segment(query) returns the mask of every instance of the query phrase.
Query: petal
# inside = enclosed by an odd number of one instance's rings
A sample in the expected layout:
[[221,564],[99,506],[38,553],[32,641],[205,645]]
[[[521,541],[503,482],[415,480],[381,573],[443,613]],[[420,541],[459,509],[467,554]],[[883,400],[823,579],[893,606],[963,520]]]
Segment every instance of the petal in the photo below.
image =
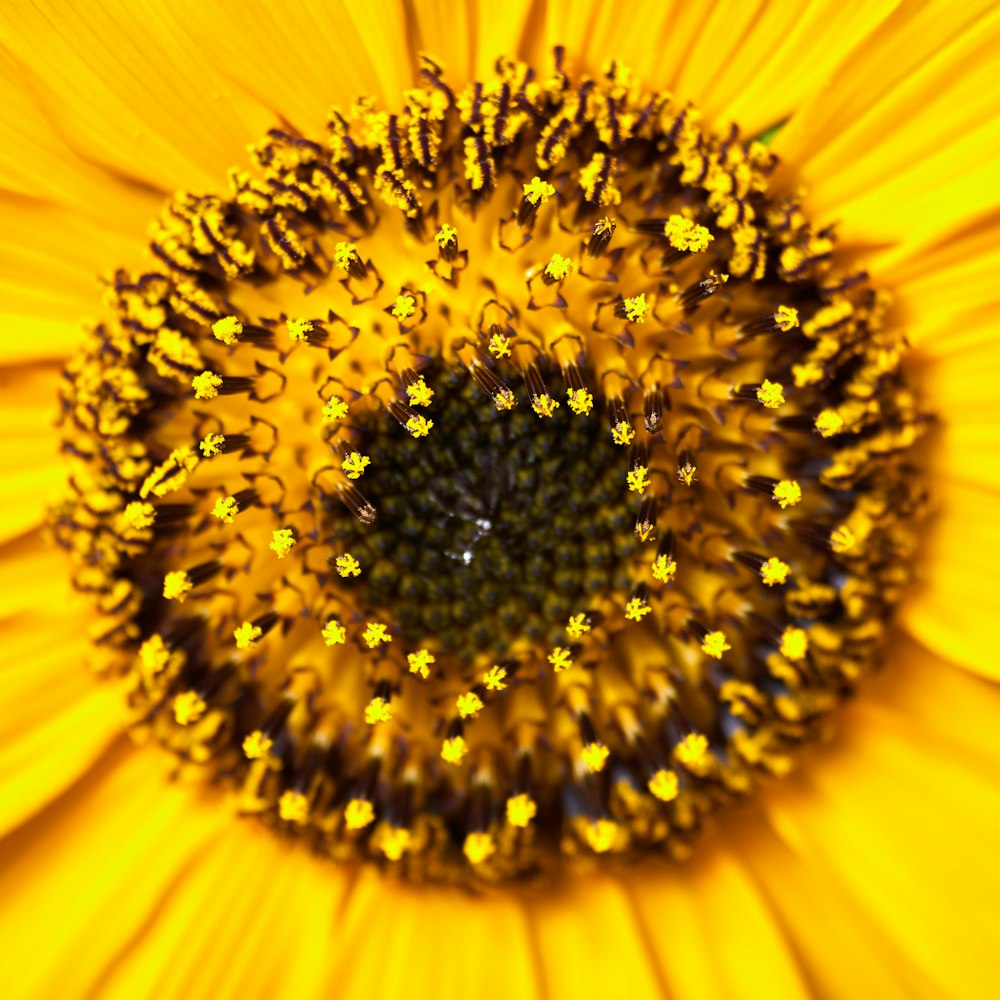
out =
[[996,618],[996,568],[1000,559],[1000,523],[996,516],[997,496],[956,482],[941,485],[942,509],[930,522],[918,551],[919,581],[900,609],[900,619],[911,634],[944,658],[992,678],[1000,677],[994,630]]
[[842,239],[869,247],[906,242],[925,245],[963,219],[970,219],[995,203],[994,179],[1000,139],[995,111],[1000,95],[1000,79],[996,73],[994,55],[1000,40],[1000,10],[987,1],[942,7],[932,4],[902,4],[841,66],[828,86],[802,107],[776,139],[774,149],[811,191],[808,202],[814,217],[839,221]]
[[[1000,878],[994,855],[1000,832],[1000,759],[995,742],[995,722],[1000,706],[1000,690],[968,676],[939,683],[933,674],[955,670],[914,651],[911,643],[896,650],[903,668],[897,677],[889,670],[885,682],[928,688],[920,701],[924,704],[940,688],[948,692],[958,713],[938,712],[931,723],[911,715],[905,700],[897,705],[891,697],[862,698],[844,714],[842,732],[835,745],[809,762],[797,777],[766,800],[772,821],[807,871],[821,872],[838,886],[849,906],[883,943],[885,960],[895,966],[899,980],[917,995],[990,996],[996,943],[994,916]],[[987,753],[973,758],[967,751],[968,735],[951,735],[961,728],[974,728],[974,742]],[[795,890],[803,896],[810,894],[811,877]],[[773,862],[760,872],[764,880],[774,879]],[[849,995],[867,995],[856,983]]]

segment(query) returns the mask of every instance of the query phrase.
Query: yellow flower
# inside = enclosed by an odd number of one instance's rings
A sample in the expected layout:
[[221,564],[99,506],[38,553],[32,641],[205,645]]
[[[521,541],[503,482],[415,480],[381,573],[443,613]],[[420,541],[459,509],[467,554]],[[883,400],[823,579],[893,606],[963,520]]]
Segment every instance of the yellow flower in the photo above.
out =
[[[415,987],[435,997],[990,996],[997,937],[993,917],[1000,881],[995,612],[1000,426],[996,410],[1000,15],[993,4],[455,5],[442,14],[423,0],[361,13],[214,3],[13,9],[5,22],[0,129],[3,585],[0,670],[0,933],[17,961],[3,985],[11,997],[392,996]],[[585,441],[607,483],[551,496],[643,512],[656,534],[637,547],[644,621],[620,630],[629,589],[571,593],[563,602],[535,581],[562,581],[566,587],[619,555],[587,548],[586,569],[555,548],[530,551],[532,573],[495,562],[494,615],[467,618],[476,591],[449,593],[446,608],[433,587],[465,565],[476,565],[508,528],[503,513],[517,484],[531,484],[530,517],[582,523],[573,505],[561,507],[545,491],[588,471],[553,463],[592,420],[603,436]],[[918,453],[937,510],[916,549],[873,500],[823,518],[818,470],[783,475],[781,448],[741,452],[752,465],[718,468],[700,428],[743,449],[741,436],[776,427],[804,453],[831,456],[826,479],[847,481],[888,391],[901,409],[911,389],[894,381],[901,332],[920,413],[934,413],[938,426]],[[870,274],[875,343],[862,360],[872,392],[804,408],[828,389],[825,373],[844,349],[843,316],[795,296],[747,319],[739,349],[756,362],[722,385],[713,365],[649,371],[648,346],[686,309],[696,344],[703,314],[736,316],[762,261],[793,278],[832,253],[831,275]],[[407,483],[428,463],[459,461],[455,388],[423,367],[444,305],[490,427],[523,426],[540,442],[494,489],[462,486],[441,499],[466,532],[376,548],[371,533],[425,517],[413,504],[435,491],[398,491],[369,523],[391,452],[410,457]],[[690,845],[697,783],[784,771],[789,759],[759,735],[777,726],[784,741],[811,728],[832,688],[814,668],[839,657],[828,603],[858,625],[851,649],[875,641],[893,582],[872,590],[857,573],[844,588],[825,559],[850,568],[881,537],[886,560],[916,565],[920,580],[902,599],[883,670],[836,717],[837,739],[804,758],[795,775],[752,792],[740,813],[713,815],[714,836]],[[622,161],[595,149],[640,112],[613,113],[647,94],[667,91],[691,110],[676,133],[769,138],[732,169],[695,158],[661,164],[690,194],[638,234]],[[536,127],[518,104],[473,108],[466,85],[491,79],[498,54],[530,54],[536,100],[557,93],[550,51],[564,46],[566,80],[591,75],[612,100],[587,104],[595,117],[571,187],[556,160],[577,139],[553,135],[537,163],[506,178],[516,130]],[[575,813],[559,842],[572,846],[544,894],[506,887],[514,845],[551,844],[553,797],[506,778],[518,754],[534,753],[530,724],[507,732],[496,722],[536,687],[551,692],[560,720],[546,733],[544,775],[560,767],[608,790],[606,816]],[[385,164],[394,156],[396,114],[419,105],[430,123],[446,115],[449,90],[468,121],[450,168],[465,175],[483,213],[457,198],[424,217],[413,207],[434,200],[416,170],[412,180],[372,166],[351,176],[347,128]],[[615,259],[606,252],[661,240],[642,262],[673,277],[639,283],[640,267],[594,300],[603,349],[637,367],[592,380],[581,366],[573,323],[561,324]],[[445,729],[426,738],[426,770],[441,790],[474,788],[471,809],[406,824],[401,753],[432,698]],[[723,719],[736,734],[725,747],[714,728],[692,754],[691,725],[667,709],[687,696],[664,660],[719,688],[766,669],[783,694],[761,706],[739,685],[729,686]],[[179,402],[147,423],[160,435],[155,453],[117,447],[99,460],[136,490],[85,480],[90,424],[117,441],[137,411],[174,393]],[[669,431],[688,423],[685,440],[652,431],[627,382],[700,385],[698,414],[660,408]],[[725,532],[692,549],[682,513],[755,509],[770,530],[736,546]],[[616,789],[649,711],[683,748]],[[746,210],[767,214],[755,184],[778,157],[768,191],[808,192],[786,217],[765,218],[776,242],[762,258]],[[616,683],[613,721],[590,706],[608,634],[636,644]],[[352,711],[352,741],[370,741],[329,795],[322,771],[336,753],[327,735]],[[448,869],[479,895],[407,880],[425,868],[421,853],[443,837],[454,841]],[[407,434],[406,372],[425,375],[434,433]],[[326,257],[296,228],[301,198],[320,198],[339,227],[322,235]],[[106,566],[157,548],[141,588],[108,588]],[[487,276],[498,291],[475,298],[523,297],[509,316],[502,305],[460,329],[471,290]],[[328,316],[321,336],[288,353],[283,316]],[[559,211],[581,192],[595,207],[593,234],[552,236],[574,215]],[[587,609],[593,629],[547,664],[571,614]],[[574,262],[573,275],[558,283],[531,282],[532,268],[556,254]],[[487,658],[459,678],[448,642],[480,643]],[[633,450],[651,449],[634,461],[664,471],[641,496],[628,491]],[[198,776],[244,773],[229,790],[239,811],[266,817],[236,821],[225,797]],[[446,221],[461,233],[461,254],[443,264],[433,234]],[[266,620],[258,647],[232,657],[234,628]],[[392,718],[364,727],[364,705],[392,690]],[[66,361],[101,342],[101,380]],[[505,192],[498,233],[484,236],[491,185]],[[784,560],[792,569],[782,586],[762,580],[762,560]],[[81,542],[72,571],[42,535]],[[609,753],[598,775],[582,764],[580,748],[601,744]],[[484,704],[476,717],[458,718],[455,697],[469,690]],[[531,400],[570,394],[546,421],[531,412]],[[781,244],[782,225],[815,224],[801,245]],[[265,292],[242,280],[259,266],[279,277]],[[668,617],[670,653],[643,644]],[[67,506],[65,460],[87,500]],[[365,626],[388,622],[395,641],[364,641]],[[678,483],[679,452],[696,456],[698,474]],[[269,550],[277,529],[297,543],[280,560]],[[746,608],[798,610],[748,625]],[[672,837],[658,847],[649,816],[667,818]],[[424,653],[431,677],[409,674],[407,654]],[[212,284],[182,277],[211,256]],[[356,482],[341,455],[371,456]],[[227,520],[212,505],[249,489]],[[361,452],[381,406],[380,447]],[[631,718],[622,687],[644,677]],[[346,639],[327,646],[323,627],[343,621]],[[725,572],[728,586],[703,600],[704,582]],[[725,655],[698,649],[708,635],[724,635]],[[300,841],[334,845],[337,861],[308,851]],[[213,301],[211,288],[240,287],[246,297]],[[161,215],[165,193],[198,193]],[[503,663],[505,688],[478,682]],[[335,556],[365,567],[339,576]],[[631,867],[611,862],[622,850],[638,855]],[[479,139],[504,142],[495,161]]]

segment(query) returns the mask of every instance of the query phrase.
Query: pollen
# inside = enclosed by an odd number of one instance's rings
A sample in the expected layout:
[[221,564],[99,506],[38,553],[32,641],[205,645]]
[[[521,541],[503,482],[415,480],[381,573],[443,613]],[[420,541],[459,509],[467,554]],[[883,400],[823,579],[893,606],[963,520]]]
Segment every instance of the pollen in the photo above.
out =
[[781,384],[765,380],[756,391],[756,396],[758,400],[764,407],[772,409],[777,408],[784,404],[785,400],[783,393],[783,387]]
[[191,385],[194,390],[196,399],[201,400],[211,400],[218,396],[218,390],[223,384],[223,379],[214,373],[207,370],[191,379]]
[[671,802],[678,796],[679,786],[677,774],[669,769],[661,768],[655,772],[648,782],[647,786],[651,794],[662,802]]
[[392,717],[392,713],[390,707],[389,702],[380,697],[375,697],[368,704],[365,709],[364,715],[365,721],[368,725],[373,725],[390,721]]
[[707,655],[720,661],[725,652],[731,649],[731,647],[724,632],[720,631],[712,631],[704,636],[701,646],[702,651]]
[[355,831],[363,829],[372,823],[375,817],[375,811],[373,805],[368,799],[360,798],[352,798],[345,807],[344,816],[345,823],[348,830]]
[[187,690],[176,695],[173,701],[173,714],[178,725],[185,726],[191,725],[201,719],[207,710],[207,704],[198,692],[191,690]]
[[150,228],[151,268],[110,272],[100,319],[85,330],[59,384],[59,423],[69,475],[48,523],[96,617],[90,631],[102,674],[123,680],[129,725],[282,838],[303,840],[334,863],[391,865],[397,877],[472,887],[538,879],[648,856],[687,857],[702,829],[726,823],[724,808],[789,767],[796,748],[828,732],[830,713],[876,669],[887,624],[910,576],[927,492],[911,449],[929,422],[906,376],[904,335],[862,260],[838,252],[834,233],[810,220],[798,181],[737,123],[717,133],[683,95],[652,91],[615,60],[599,75],[578,71],[570,49],[543,66],[504,57],[479,81],[455,82],[429,57],[406,93],[332,107],[321,135],[303,134],[278,121],[212,194],[176,191]]
[[291,528],[282,528],[272,530],[272,537],[269,546],[270,550],[274,552],[279,559],[286,558],[296,544],[295,534]]
[[802,493],[800,485],[795,480],[781,480],[773,487],[773,497],[778,503],[781,509],[796,505],[802,498]]
[[341,645],[345,643],[347,632],[345,627],[336,619],[330,619],[326,623],[321,633],[325,646]]
[[791,571],[790,566],[786,563],[775,557],[771,557],[763,563],[760,569],[761,577],[765,585],[770,586],[785,583]]
[[527,793],[520,793],[506,800],[506,820],[512,826],[525,829],[537,815],[537,804]]

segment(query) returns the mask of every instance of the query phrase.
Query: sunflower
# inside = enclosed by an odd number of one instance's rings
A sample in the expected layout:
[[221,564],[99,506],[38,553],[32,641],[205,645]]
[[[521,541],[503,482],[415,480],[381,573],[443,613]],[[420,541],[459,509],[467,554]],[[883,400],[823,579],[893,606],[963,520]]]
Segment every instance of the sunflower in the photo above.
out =
[[999,823],[990,575],[995,562],[994,291],[1000,13],[995,4],[914,4],[438,5],[421,3],[336,10],[252,6],[13,8],[3,14],[2,275],[4,636],[0,880],[7,996],[395,996],[417,987],[434,996],[991,996]]

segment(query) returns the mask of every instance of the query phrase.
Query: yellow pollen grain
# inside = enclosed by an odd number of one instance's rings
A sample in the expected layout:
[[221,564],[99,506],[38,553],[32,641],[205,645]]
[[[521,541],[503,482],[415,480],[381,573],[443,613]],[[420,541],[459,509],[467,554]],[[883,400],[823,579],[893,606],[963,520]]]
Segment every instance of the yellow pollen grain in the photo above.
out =
[[797,481],[793,480],[781,480],[774,486],[772,495],[782,509],[796,505],[801,499],[802,495],[801,488]]
[[321,633],[325,645],[329,647],[335,645],[344,644],[346,641],[346,628],[336,619],[330,619],[326,623]]
[[360,259],[356,246],[354,244],[346,242],[339,242],[335,245],[334,252],[334,261],[337,267],[344,271],[348,271],[353,263]]
[[344,814],[345,823],[348,829],[354,831],[365,828],[374,820],[375,812],[372,804],[368,799],[352,798],[346,806]]
[[235,517],[239,512],[238,504],[235,498],[231,496],[226,496],[216,500],[211,511],[212,515],[224,523],[228,524],[233,522]]
[[126,525],[134,530],[143,530],[152,526],[155,520],[155,509],[152,504],[139,501],[134,501],[126,505],[122,515]]
[[634,297],[624,298],[623,305],[626,317],[629,322],[640,323],[644,323],[647,314],[648,308],[644,292]]
[[662,583],[671,583],[675,576],[677,567],[676,561],[666,555],[660,555],[652,562],[652,574],[655,580]]
[[825,409],[816,417],[815,424],[816,429],[822,437],[827,438],[840,433],[844,426],[844,420],[837,412],[831,409]]
[[424,407],[429,406],[434,396],[434,392],[427,384],[423,376],[419,376],[414,382],[407,385],[405,390],[411,405]]
[[392,315],[399,321],[404,321],[414,315],[416,311],[416,300],[412,295],[406,294],[402,294],[396,297],[392,310]]
[[209,433],[199,444],[199,448],[203,455],[206,459],[217,456],[225,442],[224,435],[216,433]]
[[609,749],[603,743],[597,742],[585,744],[581,752],[581,759],[587,768],[593,773],[597,773],[603,770],[609,755]]
[[322,416],[323,424],[327,426],[334,424],[345,419],[348,414],[348,405],[344,400],[334,394],[327,401],[322,410]]
[[773,317],[775,325],[783,332],[787,332],[799,325],[799,315],[797,309],[786,306],[779,306],[775,312]]
[[191,385],[195,392],[195,398],[199,400],[210,400],[216,398],[218,394],[218,389],[223,385],[223,379],[211,371],[207,370],[191,379]]
[[207,705],[203,698],[195,691],[187,690],[176,695],[173,701],[173,710],[175,721],[182,726],[186,726],[196,722],[203,717],[207,709]]
[[800,661],[804,659],[808,650],[808,635],[805,629],[789,626],[782,633],[779,649],[782,655],[793,661]]
[[234,316],[228,316],[224,318],[216,321],[212,325],[212,332],[214,337],[225,345],[230,347],[237,343],[243,332],[243,324]]
[[395,826],[387,826],[379,840],[379,846],[386,858],[391,861],[399,861],[409,848],[412,841],[412,835],[406,828]]
[[584,388],[567,390],[568,404],[572,412],[577,415],[587,415],[592,411],[593,405],[593,395]]
[[309,812],[309,803],[307,797],[302,792],[293,790],[286,790],[280,797],[278,805],[279,816],[283,821],[298,824],[303,824],[308,820]]
[[462,736],[456,736],[447,739],[442,743],[441,756],[444,761],[451,764],[456,765],[460,764],[468,752],[468,748],[466,742]]
[[421,649],[407,655],[408,668],[410,673],[419,675],[423,679],[427,679],[429,675],[429,667],[435,662],[435,658],[427,649]]
[[357,480],[363,475],[371,463],[371,458],[355,451],[342,460],[342,468],[348,478],[352,480]]
[[163,597],[169,600],[176,600],[182,604],[192,587],[192,584],[185,570],[170,571],[165,575],[163,587]]
[[517,405],[516,398],[510,389],[504,388],[498,392],[494,398],[494,402],[498,411],[503,412],[511,410]]
[[528,182],[523,184],[523,192],[524,198],[534,205],[541,205],[546,203],[555,193],[555,189],[553,185],[543,180],[539,176],[535,176]]
[[457,229],[449,224],[443,223],[435,235],[435,239],[441,249],[451,243],[457,244]]
[[707,761],[709,750],[709,743],[707,737],[700,733],[688,733],[678,744],[675,749],[675,754],[679,762],[688,767],[702,767]]
[[780,407],[785,401],[783,393],[783,386],[779,383],[772,382],[768,380],[764,380],[756,392],[757,399],[764,407],[772,409]]
[[630,444],[635,436],[635,432],[631,425],[625,421],[621,421],[612,428],[612,436],[614,443],[620,446],[626,446]]
[[857,542],[857,538],[851,528],[848,525],[844,524],[837,527],[830,535],[830,545],[833,552],[841,555],[849,553],[855,546]]
[[613,847],[618,837],[619,829],[618,824],[612,820],[603,818],[589,824],[585,828],[585,837],[590,848],[596,853],[605,853]]
[[545,274],[557,281],[565,278],[572,272],[573,266],[572,260],[554,252],[545,268]]
[[250,622],[245,621],[235,629],[233,634],[238,649],[243,650],[253,650],[256,646],[256,640],[260,638],[262,634],[262,629]]
[[422,415],[414,415],[408,419],[405,426],[408,432],[415,438],[427,437],[434,425],[432,421]]
[[505,690],[507,686],[507,670],[499,665],[493,665],[483,676],[483,682],[488,690],[498,692]]
[[359,576],[361,572],[361,566],[357,559],[348,552],[335,558],[335,564],[337,572],[342,578],[355,577]]
[[693,253],[704,251],[715,238],[707,228],[679,214],[670,214],[664,226],[664,234],[671,246],[680,251]]
[[479,865],[487,860],[495,853],[496,845],[492,835],[487,832],[471,832],[466,836],[463,846],[463,852],[472,865]]
[[364,712],[364,716],[365,722],[369,725],[373,725],[390,721],[392,717],[390,703],[381,697],[375,697],[367,705]]
[[679,786],[678,777],[672,770],[661,768],[648,780],[647,787],[651,794],[663,802],[669,802],[677,797]]
[[646,466],[639,466],[627,473],[627,483],[629,491],[643,494],[647,488],[651,485],[651,480],[648,475],[648,470]]
[[288,319],[286,322],[287,331],[291,340],[298,343],[307,342],[309,334],[313,332],[314,327],[312,322],[304,319]]
[[707,655],[719,660],[721,660],[723,653],[731,649],[731,647],[724,632],[717,630],[708,633],[704,638],[701,645],[702,651]]
[[489,353],[497,359],[511,356],[511,339],[499,333],[494,333],[491,337],[488,346]]
[[556,673],[562,672],[572,666],[572,661],[571,652],[568,648],[562,647],[555,647],[547,658]]
[[506,814],[507,822],[512,826],[525,829],[537,814],[537,804],[527,793],[520,793],[506,800]]
[[293,530],[289,528],[282,528],[272,530],[272,537],[269,547],[280,559],[286,557],[296,543],[296,541]]
[[392,637],[389,633],[386,624],[375,622],[368,622],[362,637],[368,648],[373,649],[381,645],[392,641]]
[[760,574],[763,581],[767,586],[772,586],[776,584],[784,584],[792,570],[788,564],[775,557],[770,557],[760,568]]
[[546,393],[535,397],[532,402],[532,408],[537,415],[544,418],[551,418],[560,405],[558,401]]
[[471,691],[460,694],[456,701],[456,707],[460,717],[464,719],[475,718],[482,709],[484,705],[479,695]]
[[571,616],[566,627],[567,634],[573,639],[577,639],[589,632],[591,627],[586,615],[582,612]]
[[650,605],[638,597],[633,597],[627,602],[625,610],[625,619],[637,622],[641,621],[643,617],[652,611]]
[[162,671],[167,665],[170,660],[170,651],[159,634],[154,633],[141,646],[138,654],[146,675],[154,676]]
[[250,760],[266,759],[270,754],[274,742],[260,730],[254,730],[243,739],[242,746],[245,757]]

